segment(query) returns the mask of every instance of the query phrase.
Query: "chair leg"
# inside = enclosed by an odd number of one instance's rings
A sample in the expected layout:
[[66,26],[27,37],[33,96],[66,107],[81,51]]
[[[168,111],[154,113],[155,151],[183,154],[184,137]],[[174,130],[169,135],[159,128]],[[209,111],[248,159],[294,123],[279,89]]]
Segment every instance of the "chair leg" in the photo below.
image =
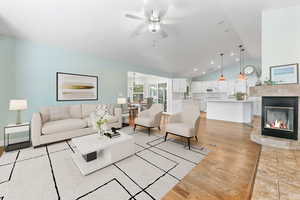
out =
[[136,131],[136,127],[137,125],[135,123],[134,128],[134,133]]
[[150,126],[149,128],[148,126],[148,134],[150,137],[151,130]]
[[199,137],[195,136],[196,141],[198,142],[198,138]]
[[168,132],[166,132],[164,140],[166,142],[168,134]]
[[187,138],[188,146],[190,151],[190,138]]
[[161,127],[159,125],[158,127],[159,131],[161,131]]

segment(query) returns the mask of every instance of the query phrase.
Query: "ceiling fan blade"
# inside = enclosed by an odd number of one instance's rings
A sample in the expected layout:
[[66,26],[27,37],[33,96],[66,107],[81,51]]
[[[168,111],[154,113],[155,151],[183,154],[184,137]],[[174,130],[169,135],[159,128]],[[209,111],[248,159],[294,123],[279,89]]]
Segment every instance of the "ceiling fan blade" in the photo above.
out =
[[136,15],[130,14],[125,14],[125,17],[132,19],[140,20],[144,20],[144,18]]
[[162,38],[164,38],[168,37],[168,34],[163,30],[162,30],[159,32]]
[[145,29],[146,31],[147,28],[147,24],[145,23],[141,23],[130,36],[132,38],[139,35],[143,33]]

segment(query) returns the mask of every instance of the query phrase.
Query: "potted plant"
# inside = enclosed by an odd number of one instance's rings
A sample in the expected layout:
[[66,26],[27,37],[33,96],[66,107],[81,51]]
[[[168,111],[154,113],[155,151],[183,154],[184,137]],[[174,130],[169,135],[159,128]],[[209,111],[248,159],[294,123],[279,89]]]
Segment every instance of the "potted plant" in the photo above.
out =
[[236,99],[237,100],[241,101],[246,99],[246,93],[241,92],[237,92],[235,95]]

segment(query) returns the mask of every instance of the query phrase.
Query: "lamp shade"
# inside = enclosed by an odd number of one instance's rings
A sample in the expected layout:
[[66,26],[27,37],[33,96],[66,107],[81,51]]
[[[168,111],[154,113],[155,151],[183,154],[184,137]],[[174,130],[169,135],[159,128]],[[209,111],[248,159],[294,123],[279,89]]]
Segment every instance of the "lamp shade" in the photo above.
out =
[[10,100],[9,105],[9,110],[26,110],[27,108],[27,100],[23,99],[18,99],[20,100]]
[[127,99],[123,97],[119,97],[117,100],[117,104],[126,104],[127,103]]

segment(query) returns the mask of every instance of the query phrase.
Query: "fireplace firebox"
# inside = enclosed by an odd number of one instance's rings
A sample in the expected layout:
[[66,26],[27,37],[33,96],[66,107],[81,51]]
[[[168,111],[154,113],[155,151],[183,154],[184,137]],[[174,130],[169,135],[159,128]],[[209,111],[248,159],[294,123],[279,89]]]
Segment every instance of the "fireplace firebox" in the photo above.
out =
[[261,125],[262,135],[270,136],[289,139],[298,140],[298,97],[268,97],[264,96],[266,97],[262,97],[262,112]]

